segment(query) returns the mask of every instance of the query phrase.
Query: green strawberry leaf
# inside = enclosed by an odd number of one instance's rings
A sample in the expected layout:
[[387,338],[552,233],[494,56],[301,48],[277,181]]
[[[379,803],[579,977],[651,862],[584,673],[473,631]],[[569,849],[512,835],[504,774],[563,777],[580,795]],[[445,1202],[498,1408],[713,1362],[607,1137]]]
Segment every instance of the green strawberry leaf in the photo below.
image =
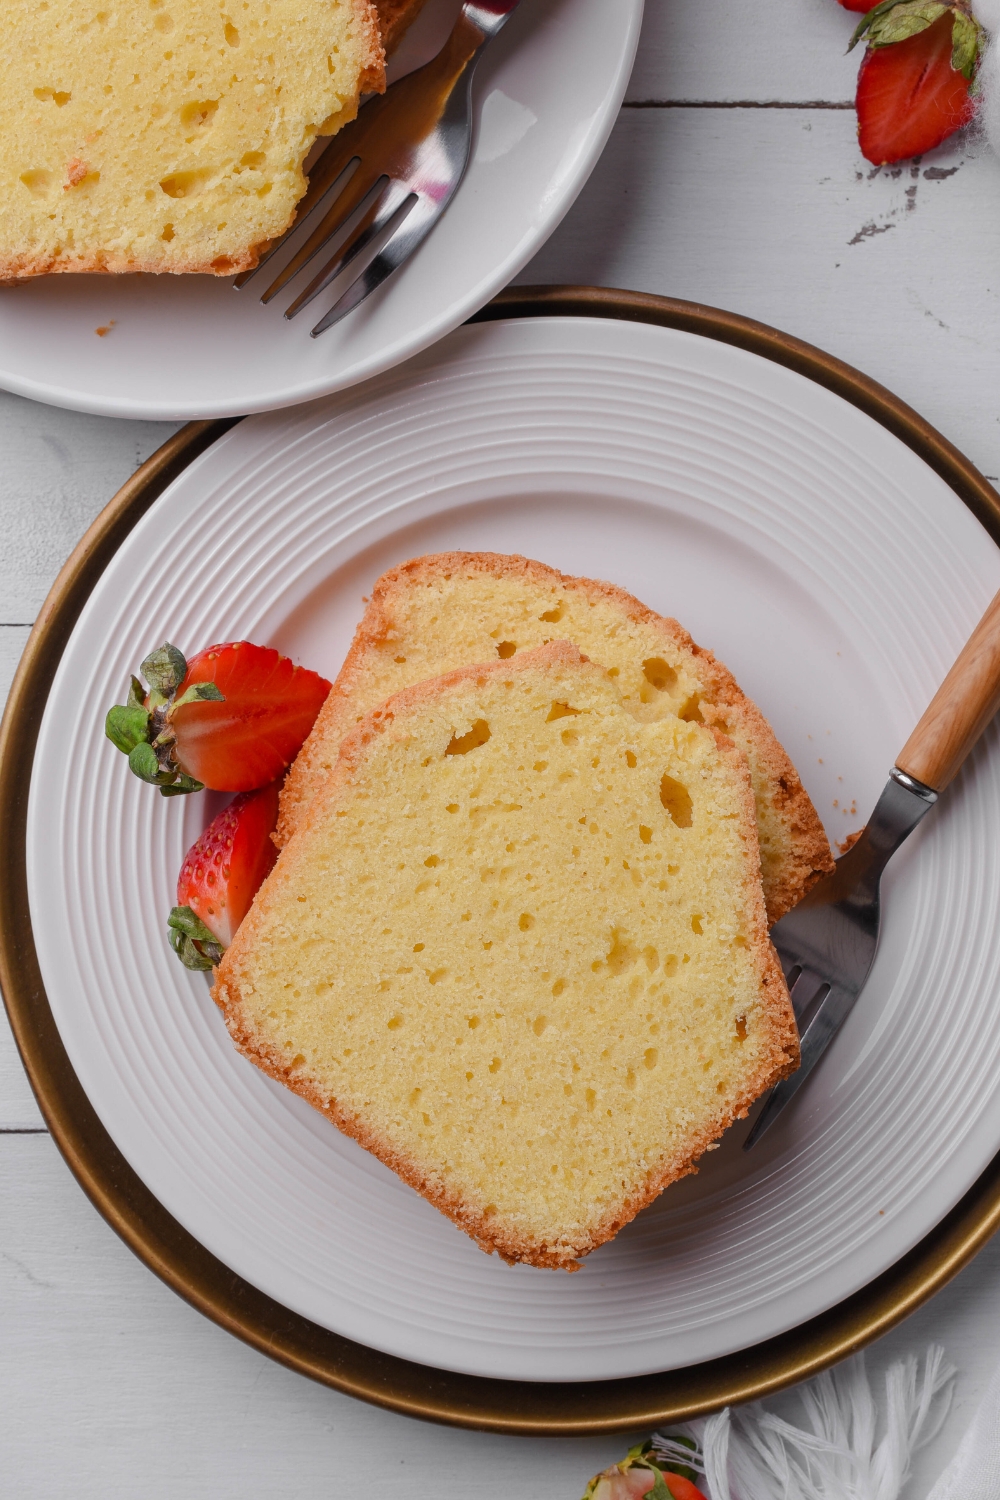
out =
[[105,722],[105,735],[121,751],[127,755],[138,745],[148,743],[150,715],[144,707],[115,705],[108,712]]
[[173,950],[184,965],[188,970],[207,972],[214,968],[214,964],[212,960],[201,952],[195,943],[187,936],[176,931],[169,931],[168,940]]
[[167,641],[161,647],[151,653],[141,664],[140,670],[152,690],[166,701],[176,692],[187,672],[187,663],[182,653]]
[[127,706],[131,708],[145,708],[145,689],[141,681],[133,674],[130,679],[130,686],[127,700]]
[[164,773],[161,769],[154,750],[150,744],[143,742],[134,745],[129,754],[129,766],[133,773],[142,780],[150,784],[161,785],[164,781],[174,779],[170,773]]
[[979,57],[982,35],[982,29],[976,19],[955,8],[953,14],[952,41],[952,67],[970,81],[974,75]]
[[206,681],[192,684],[181,697],[176,699],[171,706],[171,714],[182,705],[192,702],[201,701],[209,701],[224,702],[225,698],[215,683]]
[[207,971],[220,962],[224,951],[223,946],[191,908],[186,907],[173,907],[168,918],[168,941],[175,952],[187,968]]
[[890,45],[918,34],[929,27],[951,8],[944,0],[884,0],[867,13],[853,34],[848,50],[852,50],[861,38],[866,36],[870,47],[875,48]]
[[177,773],[176,778],[173,782],[160,785],[160,792],[162,796],[174,796],[185,795],[203,790],[204,784],[185,773]]
[[655,1475],[654,1483],[651,1489],[647,1491],[644,1500],[674,1500],[666,1484],[662,1471],[650,1462],[648,1466]]

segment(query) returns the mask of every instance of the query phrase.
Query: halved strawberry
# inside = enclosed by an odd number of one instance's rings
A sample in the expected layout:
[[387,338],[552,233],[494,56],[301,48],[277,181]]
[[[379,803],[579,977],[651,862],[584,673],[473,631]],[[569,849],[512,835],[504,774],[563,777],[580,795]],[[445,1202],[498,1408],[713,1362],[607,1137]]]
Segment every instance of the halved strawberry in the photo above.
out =
[[972,119],[975,107],[969,92],[982,45],[982,32],[963,0],[948,5],[941,0],[884,0],[867,13],[853,36],[851,47],[865,36],[869,45],[859,73],[856,101],[860,147],[865,158],[878,165],[915,156],[932,149]]
[[[648,1440],[630,1449],[625,1459],[593,1477],[585,1490],[583,1500],[707,1500],[703,1494],[687,1475],[665,1469],[663,1455],[652,1456],[653,1442]],[[674,1446],[695,1448],[692,1440],[682,1437],[674,1440]]]
[[316,673],[297,666],[274,650],[242,641],[207,648],[188,660],[168,642],[147,657],[140,669],[150,688],[133,676],[127,703],[110,709],[105,726],[107,736],[128,756],[131,770],[143,780],[159,786],[163,795],[182,794],[208,787],[224,791],[248,791],[278,778],[301,748],[330,689],[330,683]]
[[187,968],[208,969],[218,962],[249,909],[255,895],[277,859],[277,850],[270,836],[277,822],[279,783],[238,795],[212,822],[186,854],[178,879],[177,903],[168,920],[170,943]]

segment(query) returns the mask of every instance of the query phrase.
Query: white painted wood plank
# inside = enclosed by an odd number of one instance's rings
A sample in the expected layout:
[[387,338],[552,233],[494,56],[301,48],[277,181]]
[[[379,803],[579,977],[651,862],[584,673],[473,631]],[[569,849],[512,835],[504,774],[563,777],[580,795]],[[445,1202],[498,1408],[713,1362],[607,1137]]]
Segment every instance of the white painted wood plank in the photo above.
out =
[[860,52],[846,56],[846,47],[859,16],[846,12],[835,0],[765,0],[735,6],[730,0],[646,0],[642,36],[626,99],[673,100],[840,101],[853,100]]
[[[47,1136],[0,1137],[0,1200],[4,1205],[3,1249],[0,1253],[0,1385],[5,1409],[0,1451],[5,1493],[25,1500],[73,1494],[75,1500],[126,1500],[140,1487],[145,1500],[270,1500],[280,1495],[368,1496],[383,1488],[418,1500],[577,1500],[590,1473],[623,1455],[630,1438],[531,1440],[462,1432],[403,1419],[325,1389],[280,1367],[231,1338],[184,1304],[134,1259],[85,1199]],[[904,1500],[923,1500],[968,1422],[997,1356],[996,1330],[1000,1329],[1000,1242],[992,1244],[942,1295],[868,1352],[876,1378],[891,1359],[939,1338],[961,1371],[955,1408],[939,1438],[919,1461]],[[780,1404],[793,1417],[798,1399],[789,1393]]]
[[593,283],[664,293],[734,310],[796,334],[861,368],[909,402],[991,476],[1000,475],[1000,161],[986,149],[950,141],[917,164],[872,170],[858,155],[852,115],[835,110],[681,109],[624,110],[607,149],[575,207],[518,280]]
[[0,451],[3,455],[3,471],[0,480],[0,531],[5,539],[0,564],[0,623],[31,623],[58,571],[82,533],[125,479],[176,429],[176,424],[116,420],[63,411],[0,391]]

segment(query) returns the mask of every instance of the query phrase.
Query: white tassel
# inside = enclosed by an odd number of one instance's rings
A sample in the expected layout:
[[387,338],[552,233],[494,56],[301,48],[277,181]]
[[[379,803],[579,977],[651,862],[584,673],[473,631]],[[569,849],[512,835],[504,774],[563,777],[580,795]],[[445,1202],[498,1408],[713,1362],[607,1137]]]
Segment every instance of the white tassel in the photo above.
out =
[[[921,1371],[915,1355],[894,1363],[885,1374],[885,1410],[880,1414],[861,1354],[801,1387],[806,1426],[798,1427],[769,1411],[762,1402],[723,1411],[686,1427],[685,1432],[699,1443],[700,1453],[693,1462],[704,1475],[710,1500],[896,1500],[908,1476],[913,1455],[936,1435],[949,1409],[955,1372],[938,1345],[928,1348]],[[680,1457],[666,1436],[656,1435],[654,1445],[666,1456]]]
[[976,78],[979,101],[977,116],[978,126],[995,152],[1000,155],[1000,56],[998,56],[997,39],[1000,34],[1000,0],[973,0],[973,13],[989,34],[989,40],[981,59]]

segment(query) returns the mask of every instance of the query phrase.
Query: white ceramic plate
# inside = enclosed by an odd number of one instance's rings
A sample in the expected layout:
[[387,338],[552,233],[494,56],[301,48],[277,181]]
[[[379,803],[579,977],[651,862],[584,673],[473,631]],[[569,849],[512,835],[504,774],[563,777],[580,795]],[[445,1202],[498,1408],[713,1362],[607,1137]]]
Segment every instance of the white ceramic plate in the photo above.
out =
[[[334,297],[321,298],[291,324],[282,317],[299,284],[264,308],[258,299],[266,278],[234,292],[231,279],[202,276],[52,276],[0,289],[0,387],[55,405],[112,416],[178,420],[247,414],[288,406],[353,385],[408,359],[466,320],[517,274],[560,222],[590,174],[610,133],[632,68],[644,0],[526,0],[484,56],[474,81],[476,132],[469,172],[447,213],[415,256],[356,312],[315,341],[308,332]],[[430,0],[395,61],[396,75],[434,54],[458,11],[458,0]]]
[[755,1344],[822,1312],[892,1265],[954,1205],[1000,1146],[1000,1030],[995,1019],[1000,953],[993,934],[1000,891],[1000,743],[991,728],[954,786],[889,869],[883,943],[862,1001],[798,1100],[750,1157],[739,1150],[745,1126],[572,1276],[493,1260],[360,1147],[234,1052],[202,977],[186,973],[167,950],[164,925],[182,855],[215,807],[206,799],[163,800],[135,780],[102,735],[102,717],[147,649],[168,637],[187,650],[234,636],[270,642],[333,677],[375,576],[407,556],[453,547],[519,551],[571,572],[609,578],[683,623],[727,662],[773,722],[835,838],[862,823],[904,738],[1000,581],[1000,555],[967,509],[922,461],[874,421],[800,375],[725,344],[645,325],[592,320],[535,319],[464,328],[393,375],[299,410],[243,422],[186,470],[130,534],[89,599],[54,679],[32,774],[28,842],[31,919],[49,1001],[74,1068],[115,1143],[165,1207],[213,1253],[257,1287],[319,1324],[384,1351],[456,1371],[529,1380],[589,1380],[684,1366]]

